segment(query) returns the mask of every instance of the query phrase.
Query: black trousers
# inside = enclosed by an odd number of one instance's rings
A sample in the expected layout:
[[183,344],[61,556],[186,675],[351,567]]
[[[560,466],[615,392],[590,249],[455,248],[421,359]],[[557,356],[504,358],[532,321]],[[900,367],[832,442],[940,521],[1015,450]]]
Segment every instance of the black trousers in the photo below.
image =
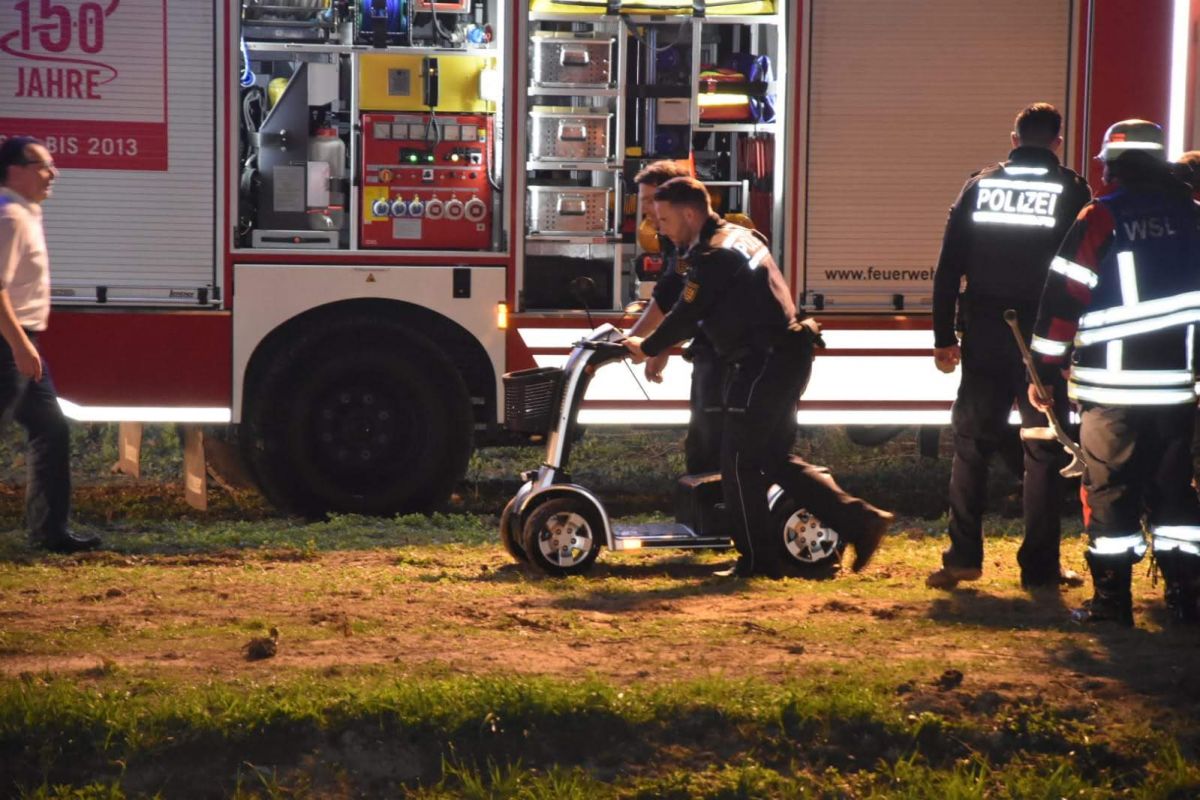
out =
[[690,415],[685,441],[685,457],[687,473],[694,475],[719,471],[721,462],[721,446],[724,410],[722,401],[723,373],[721,362],[710,348],[693,348],[690,357],[692,372],[689,407]]
[[[1046,417],[1028,404],[1026,371],[1020,361],[1013,363],[1002,350],[991,356],[964,353],[961,381],[952,414],[954,453],[949,491],[950,514],[949,524],[950,548],[942,555],[945,566],[981,568],[983,557],[982,517],[986,506],[986,491],[990,458],[1004,447],[1012,432],[1008,420],[1015,399],[1023,427],[1046,427]],[[1017,556],[1024,580],[1040,583],[1057,577],[1059,568],[1060,521],[1065,483],[1058,471],[1066,463],[1064,451],[1058,441],[1026,440],[1022,442],[1024,474],[1023,483],[1024,540]],[[1055,385],[1055,411],[1060,422],[1065,424],[1069,409],[1064,385]]]
[[1082,413],[1081,444],[1087,464],[1084,479],[1088,517],[1088,533],[1094,544],[1097,538],[1141,535],[1143,515],[1152,529],[1158,526],[1200,526],[1200,503],[1192,486],[1192,457],[1191,448],[1195,408],[1190,404],[1163,406],[1101,406],[1087,404]]
[[[27,433],[27,448],[26,523],[31,539],[36,543],[49,543],[66,536],[71,497],[70,463],[70,437],[68,424],[60,408],[48,365],[43,360],[43,378],[36,382],[22,376],[17,370],[11,348],[0,338],[0,404],[4,420],[15,419]],[[36,334],[30,335],[36,346]]]
[[771,483],[776,483],[824,522],[853,542],[864,524],[878,513],[872,506],[843,492],[825,469],[811,465],[790,453],[796,434],[796,404],[809,380],[814,348],[808,335],[792,334],[783,344],[725,365],[725,409],[721,467],[723,495],[733,527],[735,546],[751,570],[770,573],[780,569],[783,541],[770,526],[767,491]]

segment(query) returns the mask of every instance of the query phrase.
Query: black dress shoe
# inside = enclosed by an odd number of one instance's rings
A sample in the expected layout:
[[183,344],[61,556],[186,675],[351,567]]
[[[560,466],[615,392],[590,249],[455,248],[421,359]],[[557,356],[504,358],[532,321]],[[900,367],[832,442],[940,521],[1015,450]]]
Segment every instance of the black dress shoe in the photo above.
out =
[[93,550],[102,546],[102,539],[96,534],[81,534],[70,531],[65,532],[51,539],[43,540],[39,545],[44,549],[53,552],[65,554]]

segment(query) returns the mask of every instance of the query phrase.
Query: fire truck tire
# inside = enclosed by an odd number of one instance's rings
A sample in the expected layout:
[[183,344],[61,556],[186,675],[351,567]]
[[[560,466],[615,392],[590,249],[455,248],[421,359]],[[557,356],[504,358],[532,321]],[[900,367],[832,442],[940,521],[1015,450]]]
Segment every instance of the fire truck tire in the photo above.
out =
[[848,425],[845,429],[848,438],[856,445],[872,447],[882,445],[890,441],[900,434],[905,430],[905,426],[871,425]]
[[426,512],[442,506],[466,470],[472,446],[473,417],[467,390],[457,369],[426,340],[397,326],[363,323],[352,329],[336,326],[311,347],[297,347],[284,354],[284,363],[265,377],[253,407],[251,427],[258,444],[249,449],[255,472],[268,499],[286,510],[312,517],[334,512],[385,515]]

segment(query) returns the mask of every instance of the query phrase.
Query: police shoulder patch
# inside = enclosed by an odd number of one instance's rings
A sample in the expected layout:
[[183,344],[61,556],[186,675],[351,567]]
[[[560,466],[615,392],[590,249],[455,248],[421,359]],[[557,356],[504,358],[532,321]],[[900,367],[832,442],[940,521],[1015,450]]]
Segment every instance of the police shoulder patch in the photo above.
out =
[[682,296],[684,301],[690,303],[694,301],[699,291],[699,284],[692,280],[688,280],[685,285]]

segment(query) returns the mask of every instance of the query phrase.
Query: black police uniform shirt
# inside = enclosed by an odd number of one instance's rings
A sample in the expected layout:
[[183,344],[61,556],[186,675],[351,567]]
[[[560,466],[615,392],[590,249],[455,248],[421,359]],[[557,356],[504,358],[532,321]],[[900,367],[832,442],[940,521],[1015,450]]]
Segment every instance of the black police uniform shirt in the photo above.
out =
[[768,244],[762,234],[723,221],[714,215],[703,224],[698,241],[681,259],[687,266],[682,292],[657,329],[642,342],[642,349],[647,355],[654,356],[676,343],[703,331],[721,359],[734,359],[745,353],[766,348],[776,336],[786,333],[796,318],[796,307],[781,272],[771,256]]
[[683,290],[686,266],[681,266],[678,249],[674,243],[668,237],[658,234],[657,238],[663,263],[662,272],[654,287],[651,297],[665,315],[677,301]]
[[[979,353],[998,358],[1019,357],[1002,314],[1009,307],[1017,310],[1022,329],[1028,336],[1051,262],[1058,247],[1079,212],[1092,198],[1086,181],[1070,169],[1061,166],[1053,152],[1046,148],[1023,146],[1011,151],[1008,160],[976,172],[965,184],[949,213],[934,280],[933,323],[936,348],[959,343],[955,333],[956,309],[961,313],[966,347],[974,336]],[[959,294],[965,276],[965,290]]]
[[[679,255],[677,246],[668,238],[660,234],[658,238],[660,251],[663,255],[663,273],[653,289],[652,298],[664,315],[672,309],[682,295],[686,283],[687,263]],[[688,351],[689,357],[712,355],[714,349],[701,330],[696,332]]]

